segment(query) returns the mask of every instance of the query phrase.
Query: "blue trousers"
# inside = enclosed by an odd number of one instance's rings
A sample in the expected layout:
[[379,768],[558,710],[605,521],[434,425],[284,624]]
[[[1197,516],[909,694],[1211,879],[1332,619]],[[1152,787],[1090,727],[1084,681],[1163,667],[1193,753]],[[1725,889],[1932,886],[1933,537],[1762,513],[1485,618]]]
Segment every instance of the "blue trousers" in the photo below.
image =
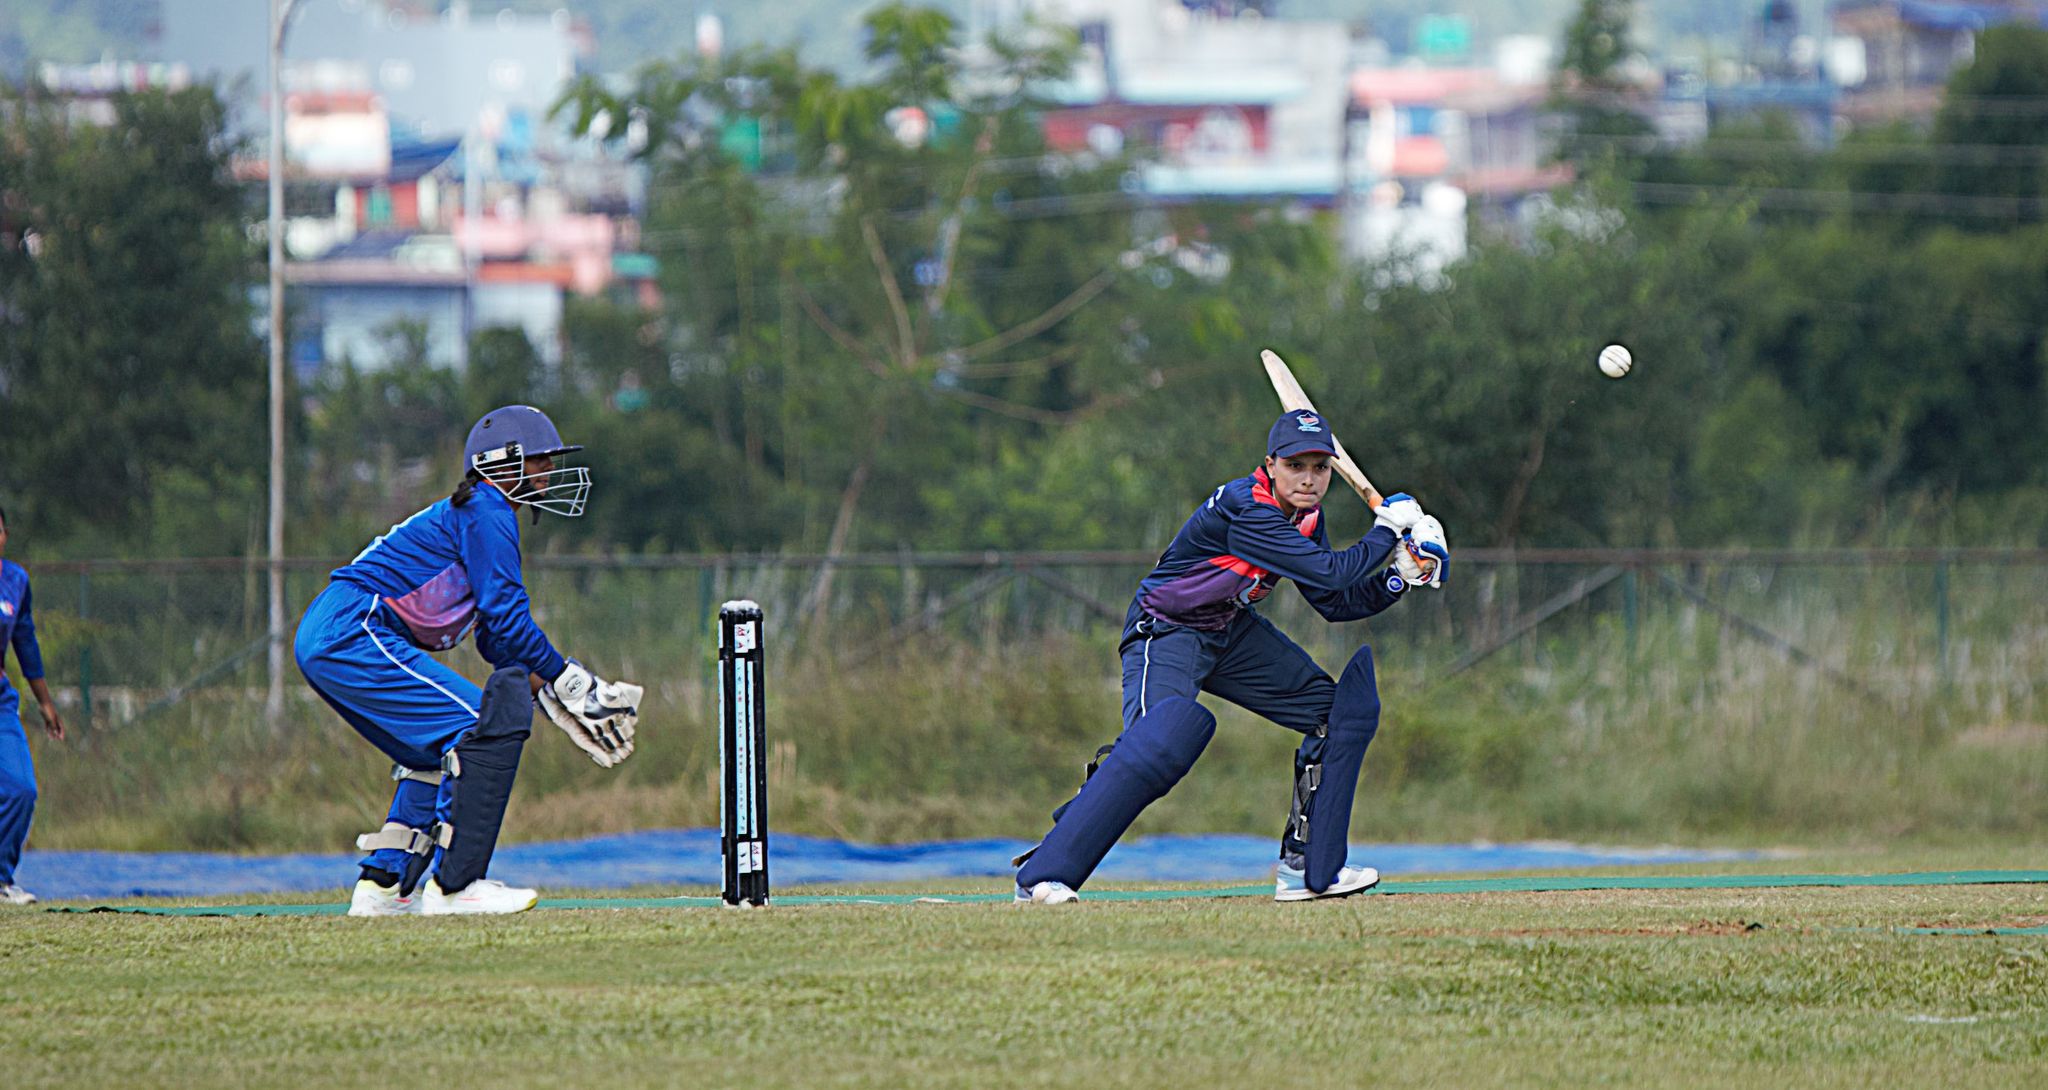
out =
[[[1321,764],[1327,740],[1322,730],[1328,720],[1336,689],[1335,681],[1300,647],[1258,612],[1245,609],[1222,631],[1200,631],[1147,618],[1122,643],[1123,715],[1126,730],[1157,701],[1174,695],[1194,699],[1200,691],[1210,693],[1305,736],[1295,756],[1295,779],[1308,764]],[[1282,855],[1302,853],[1304,845],[1283,831]]]
[[[1054,880],[1079,889],[1112,845],[1146,806],[1169,791],[1194,764],[1213,734],[1215,720],[1195,699],[1199,692],[1215,694],[1306,736],[1296,754],[1294,784],[1308,764],[1322,764],[1329,746],[1328,726],[1338,686],[1303,650],[1257,613],[1245,610],[1223,631],[1202,631],[1145,619],[1127,634],[1121,649],[1125,727],[1115,747],[1075,798],[1055,811],[1055,827],[1021,865],[1017,878],[1020,888]],[[1354,698],[1370,696],[1376,725],[1377,703],[1369,653],[1361,649],[1346,677]],[[1282,831],[1281,858],[1306,858],[1307,849],[1291,820]],[[1343,858],[1342,832],[1331,844],[1337,864],[1327,867],[1333,875]],[[1350,784],[1346,784],[1341,824],[1348,825]]]
[[1121,646],[1124,724],[1127,729],[1154,702],[1169,695],[1193,698],[1204,690],[1297,732],[1311,734],[1326,721],[1335,691],[1335,682],[1308,654],[1265,617],[1246,609],[1224,630],[1211,632],[1171,625],[1151,619],[1143,620]]
[[0,679],[0,885],[11,884],[28,834],[38,795],[31,755],[20,718],[18,694],[4,679]]
[[[477,725],[482,689],[411,643],[387,622],[377,596],[351,584],[333,581],[313,602],[296,631],[296,661],[311,687],[360,734],[398,765],[421,771],[439,770],[443,755]],[[449,819],[453,788],[403,779],[397,783],[387,821],[421,829]],[[397,849],[379,849],[364,858],[362,865],[396,873],[404,869],[406,855]]]

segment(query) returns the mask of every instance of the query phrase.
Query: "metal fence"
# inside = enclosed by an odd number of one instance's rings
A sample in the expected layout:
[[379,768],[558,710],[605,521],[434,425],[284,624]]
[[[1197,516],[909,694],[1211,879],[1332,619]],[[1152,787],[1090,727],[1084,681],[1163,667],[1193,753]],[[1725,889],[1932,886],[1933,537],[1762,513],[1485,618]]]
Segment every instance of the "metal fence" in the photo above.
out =
[[[1299,596],[1284,587],[1260,607],[1330,667],[1368,640],[1386,661],[1432,683],[1484,664],[1537,667],[1566,646],[1644,662],[1718,654],[1724,643],[1766,651],[1846,690],[1885,704],[1938,694],[1945,685],[1977,684],[1997,703],[1997,687],[2044,666],[2037,651],[2048,644],[2048,550],[1499,550],[1462,549],[1444,591],[1411,593],[1400,606],[1359,625],[1322,625]],[[694,676],[709,668],[717,607],[728,598],[753,597],[767,610],[772,648],[789,662],[825,655],[856,668],[925,646],[996,645],[1025,638],[1115,638],[1135,584],[1155,559],[1154,553],[985,552],[848,555],[529,557],[526,570],[537,617],[558,644],[631,677]],[[259,559],[32,562],[37,617],[52,687],[82,725],[113,725],[143,718],[203,691],[259,695],[265,683],[266,568]],[[287,614],[297,617],[339,561],[287,561]]]

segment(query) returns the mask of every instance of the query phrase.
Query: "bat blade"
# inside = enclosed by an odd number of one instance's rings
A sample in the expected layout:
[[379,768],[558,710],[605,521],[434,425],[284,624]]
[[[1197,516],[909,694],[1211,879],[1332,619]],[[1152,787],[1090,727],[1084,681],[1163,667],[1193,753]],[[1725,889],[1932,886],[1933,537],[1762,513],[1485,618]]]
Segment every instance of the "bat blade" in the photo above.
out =
[[[1261,350],[1261,360],[1284,411],[1307,410],[1321,415],[1282,358],[1270,349]],[[1333,458],[1332,467],[1370,507],[1377,507],[1382,497],[1332,433]]]

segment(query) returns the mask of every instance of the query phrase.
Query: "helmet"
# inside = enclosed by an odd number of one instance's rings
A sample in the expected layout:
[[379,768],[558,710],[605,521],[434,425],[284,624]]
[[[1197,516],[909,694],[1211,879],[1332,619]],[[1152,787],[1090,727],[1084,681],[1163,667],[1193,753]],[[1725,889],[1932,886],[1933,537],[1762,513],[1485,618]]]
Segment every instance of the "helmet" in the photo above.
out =
[[582,450],[583,446],[564,444],[557,429],[543,411],[528,405],[511,405],[486,413],[470,430],[464,449],[465,465],[499,488],[511,501],[573,518],[582,515],[590,486],[589,467],[559,467],[541,474],[527,474],[524,459],[539,456],[557,456]]

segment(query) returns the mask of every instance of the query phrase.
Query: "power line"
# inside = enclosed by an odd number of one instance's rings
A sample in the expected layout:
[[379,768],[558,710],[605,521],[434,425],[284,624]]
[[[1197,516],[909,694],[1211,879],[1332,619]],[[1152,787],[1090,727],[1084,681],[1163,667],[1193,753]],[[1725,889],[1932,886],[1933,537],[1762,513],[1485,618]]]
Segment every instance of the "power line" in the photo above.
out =
[[1799,156],[1816,161],[1835,160],[1866,162],[2004,164],[2034,164],[2048,162],[2048,146],[1928,144],[1885,144],[1843,143],[1827,149],[1812,149],[1792,141],[1710,138],[1700,144],[1674,146],[1656,136],[1575,136],[1567,138],[1569,143],[1622,148],[1635,151],[1656,152],[1673,159],[1715,159],[1745,161],[1770,161]]
[[1939,193],[1892,193],[1850,190],[1794,189],[1724,185],[1636,182],[1628,185],[1639,201],[1652,204],[1690,204],[1706,197],[1725,196],[1753,200],[1759,207],[1777,210],[1828,212],[1892,212],[1933,215],[1953,215],[1989,219],[2040,218],[2048,209],[2048,199],[2033,197]]
[[[982,175],[1002,175],[1032,173],[1052,177],[1056,173],[1046,170],[1048,161],[1059,159],[1059,153],[1049,151],[1040,155],[1004,157],[982,161],[978,171]],[[903,163],[879,172],[899,176],[921,176],[941,173],[913,163]],[[686,181],[652,181],[646,187],[650,192],[694,189],[694,184]],[[956,165],[948,168],[947,173],[963,176],[973,165]],[[1069,173],[1085,174],[1093,171],[1077,168]],[[767,175],[771,179],[794,175]]]
[[[1969,114],[1980,116],[2037,116],[2048,114],[2048,96],[1996,95],[1975,96],[1959,95],[1948,95],[1944,93],[1936,104],[1936,111]],[[1875,94],[1882,95],[1883,91],[1879,89]]]
[[[1091,216],[1146,202],[1146,195],[1127,193],[1121,190],[1098,190],[1072,194],[1061,194],[996,201],[983,201],[970,215],[989,209],[1002,218],[1010,220]],[[722,237],[722,232],[714,228],[689,228],[674,227],[640,232],[640,239],[670,239],[683,241]],[[900,222],[919,218],[936,211],[929,206],[880,210],[878,214]]]
[[[1838,110],[1858,98],[1876,101],[1925,90],[1934,90],[1938,96],[1933,103],[1935,111],[1980,116],[2019,116],[2026,117],[2048,115],[2048,96],[2012,95],[1948,95],[1943,88],[1897,87],[1873,86],[1840,93],[1831,105]],[[1603,94],[1581,94],[1573,97],[1574,104],[1591,105],[1621,112],[1639,112],[1654,100],[1640,95],[1607,93]]]

